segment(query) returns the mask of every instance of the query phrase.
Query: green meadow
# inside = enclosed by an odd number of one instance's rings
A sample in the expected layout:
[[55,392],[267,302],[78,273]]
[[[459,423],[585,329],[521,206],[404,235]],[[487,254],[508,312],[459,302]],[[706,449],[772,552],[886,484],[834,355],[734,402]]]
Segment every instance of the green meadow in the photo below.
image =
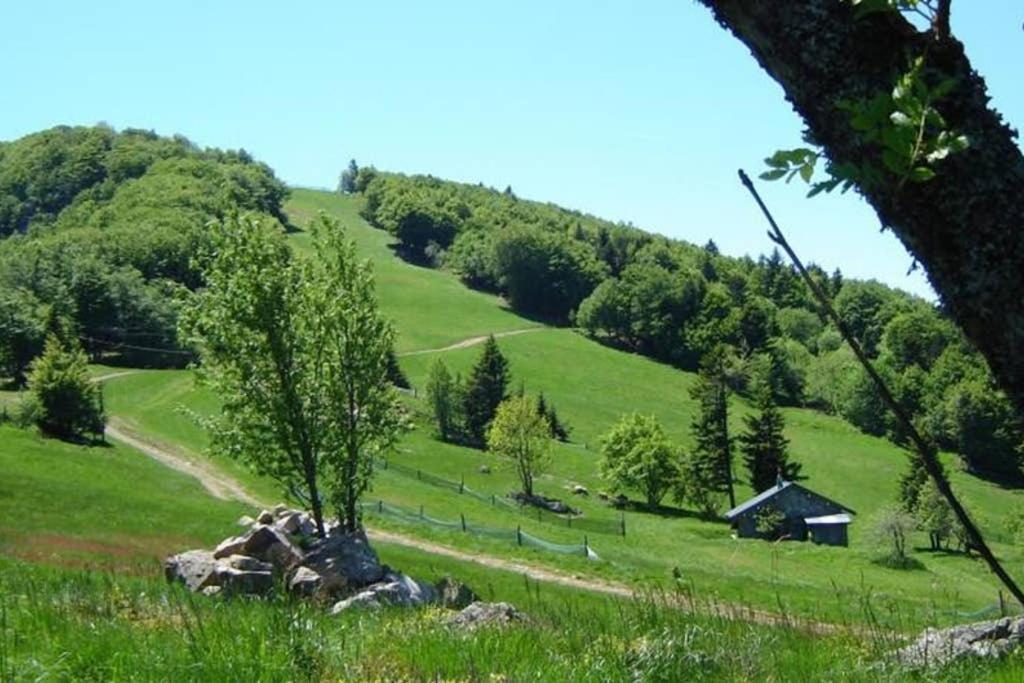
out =
[[[806,485],[856,510],[849,549],[733,539],[726,524],[701,519],[688,509],[668,508],[659,512],[613,510],[596,495],[607,486],[598,478],[599,438],[623,412],[654,413],[674,440],[684,447],[690,444],[689,425],[696,406],[688,394],[694,375],[598,344],[569,329],[547,328],[499,340],[510,365],[514,384],[545,395],[572,429],[571,443],[555,445],[552,470],[540,479],[540,492],[567,500],[591,519],[625,520],[626,537],[591,533],[588,540],[600,561],[544,552],[453,530],[370,515],[370,523],[462,548],[643,586],[669,586],[675,569],[689,589],[706,598],[792,612],[823,620],[848,621],[882,620],[898,629],[962,620],[968,615],[989,613],[998,600],[998,586],[977,558],[915,550],[922,569],[901,572],[877,565],[870,529],[879,509],[894,502],[905,455],[889,442],[862,434],[839,419],[805,409],[785,409],[792,457],[803,463]],[[358,200],[323,192],[296,190],[287,207],[294,223],[303,227],[320,210],[341,217],[364,256],[374,262],[381,308],[395,321],[403,352],[431,349],[483,334],[537,325],[507,311],[499,299],[464,288],[452,274],[410,266],[391,253],[389,235],[369,227],[358,215]],[[108,411],[137,433],[202,459],[207,441],[194,416],[215,410],[216,399],[197,387],[186,371],[144,371],[108,381],[106,392]],[[393,472],[380,471],[368,498],[419,510],[436,519],[458,521],[463,514],[472,523],[497,528],[522,530],[557,544],[581,543],[581,532],[543,522]],[[433,437],[420,390],[406,402],[416,417],[416,426],[391,456],[393,461],[459,482],[481,493],[503,496],[516,487],[512,476],[487,453],[441,443]],[[1021,495],[959,472],[951,455],[947,457],[954,484],[1012,572],[1024,571],[1024,557],[1003,526],[1004,513],[1022,500]],[[480,352],[480,346],[404,356],[399,361],[416,389],[422,390],[430,363],[438,356],[455,372],[466,373]],[[214,461],[266,499],[275,499],[276,489],[233,463]],[[741,429],[746,402],[734,398],[731,413],[733,433]],[[588,498],[571,496],[567,489],[578,483],[592,492]],[[308,235],[298,231],[290,238],[301,251],[307,246]],[[736,493],[740,501],[751,492],[741,484]]]

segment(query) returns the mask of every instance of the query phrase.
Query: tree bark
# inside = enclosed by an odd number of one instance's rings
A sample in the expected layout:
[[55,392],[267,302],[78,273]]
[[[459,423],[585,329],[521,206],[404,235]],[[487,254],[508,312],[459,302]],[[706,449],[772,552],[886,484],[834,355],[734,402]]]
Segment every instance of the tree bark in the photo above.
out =
[[711,9],[716,19],[747,46],[761,66],[782,86],[788,99],[806,122],[811,138],[823,147],[832,162],[880,166],[880,151],[851,128],[849,113],[840,109],[839,103],[864,99],[891,90],[898,75],[908,70],[909,56],[927,54],[926,63],[937,81],[951,77],[958,81],[954,91],[936,105],[949,127],[968,136],[971,148],[934,164],[937,176],[930,181],[859,189],[886,227],[891,228],[924,269],[946,308],[987,360],[996,378],[1020,412],[1024,414],[1024,317],[1024,160],[1016,142],[1017,135],[988,104],[985,82],[972,68],[960,42],[932,31],[920,32],[896,12],[882,12],[856,19],[852,3],[839,0],[699,0]]

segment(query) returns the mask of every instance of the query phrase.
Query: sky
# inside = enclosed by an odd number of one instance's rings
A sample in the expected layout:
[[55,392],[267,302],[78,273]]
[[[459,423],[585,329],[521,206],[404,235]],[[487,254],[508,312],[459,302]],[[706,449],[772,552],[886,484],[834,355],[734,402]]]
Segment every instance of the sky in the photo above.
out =
[[[762,216],[736,177],[738,167],[756,175],[772,150],[800,146],[802,122],[744,46],[715,23],[706,9],[691,0],[523,0],[511,4],[458,1],[302,2],[64,2],[3,0],[5,32],[0,51],[4,74],[0,104],[0,141],[59,124],[106,124],[182,134],[203,146],[246,149],[293,185],[333,188],[349,159],[397,172],[420,173],[514,190],[521,197],[552,202],[699,244],[712,238],[725,254],[754,256],[771,250]],[[806,186],[760,183],[763,195],[802,258],[855,277],[876,279],[926,297],[934,297],[922,271],[907,274],[913,260],[893,235],[882,231],[872,209],[853,194],[805,199]],[[988,81],[993,104],[1013,126],[1023,126],[1024,4],[1017,0],[954,1],[951,23],[976,68]]]

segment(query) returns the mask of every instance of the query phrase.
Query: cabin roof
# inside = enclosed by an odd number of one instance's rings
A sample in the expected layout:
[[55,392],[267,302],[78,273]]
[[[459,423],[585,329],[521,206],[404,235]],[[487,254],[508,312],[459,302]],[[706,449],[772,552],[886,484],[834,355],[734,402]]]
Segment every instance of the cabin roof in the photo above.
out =
[[852,522],[852,517],[846,513],[835,514],[816,517],[805,518],[804,522],[809,525],[823,525],[848,524]]
[[[725,518],[731,520],[745,513],[757,508],[763,503],[790,487],[796,487],[828,502],[849,513],[856,514],[853,510],[839,503],[794,482],[780,479],[776,485],[762,492],[725,513]],[[823,518],[810,518],[814,519],[825,519]]]

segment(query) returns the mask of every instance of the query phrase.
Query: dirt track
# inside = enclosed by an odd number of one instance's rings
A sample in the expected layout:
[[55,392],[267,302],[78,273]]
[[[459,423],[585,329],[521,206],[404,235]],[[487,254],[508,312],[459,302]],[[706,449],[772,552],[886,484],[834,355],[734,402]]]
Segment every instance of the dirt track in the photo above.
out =
[[402,357],[444,352],[467,348],[484,343],[490,337],[500,338],[543,331],[550,328],[540,327],[534,327],[512,330],[468,338],[447,346],[438,348],[424,349],[403,352],[396,354],[400,357]]

